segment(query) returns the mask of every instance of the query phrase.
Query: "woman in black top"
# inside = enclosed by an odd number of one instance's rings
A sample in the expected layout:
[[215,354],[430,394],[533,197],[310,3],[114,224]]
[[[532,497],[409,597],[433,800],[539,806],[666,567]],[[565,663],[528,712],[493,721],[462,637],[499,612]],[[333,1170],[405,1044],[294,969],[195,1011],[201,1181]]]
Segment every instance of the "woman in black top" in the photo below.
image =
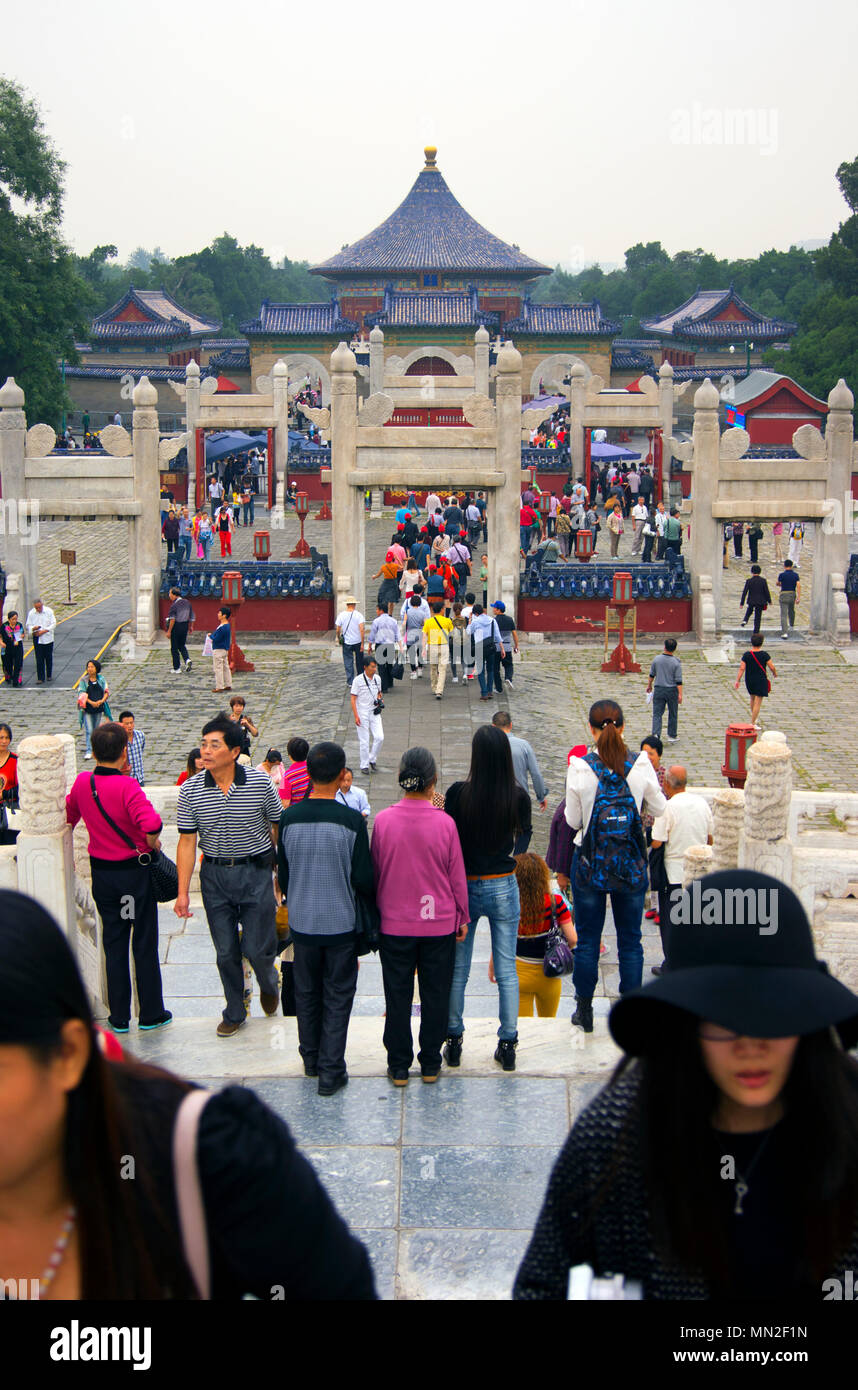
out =
[[471,965],[475,928],[481,915],[489,918],[494,968],[499,991],[500,1011],[499,1044],[493,1056],[506,1071],[514,1070],[519,1000],[516,952],[520,908],[513,853],[516,834],[530,827],[530,797],[515,783],[509,739],[502,730],[488,724],[477,729],[472,742],[472,757],[467,780],[452,784],[445,795],[445,809],[457,824],[468,880],[470,921],[467,937],[458,947],[450,1001],[445,1059],[451,1067],[461,1064],[464,998]]
[[554,1168],[538,1223],[516,1280],[514,1296],[520,1299],[566,1299],[570,1269],[588,1263],[597,1275],[620,1274],[641,1284],[644,1299],[797,1298],[823,1300],[858,1260],[858,1065],[844,1050],[858,1043],[858,996],[833,979],[814,955],[811,928],[797,895],[780,881],[745,869],[709,874],[686,889],[671,924],[671,968],[654,983],[620,998],[610,1013],[611,1034],[626,1054],[611,1080],[577,1120]]
[[[78,1300],[196,1298],[197,1292],[180,1239],[171,1143],[177,1109],[193,1085],[165,1071],[129,1059],[108,1062],[99,1050],[86,992],[65,936],[40,905],[20,894],[0,890],[0,1181],[4,1219],[0,1223],[0,1275],[39,1280],[42,1298]],[[272,1297],[274,1288],[287,1300],[374,1299],[373,1271],[365,1247],[350,1235],[307,1160],[300,1155],[285,1124],[249,1091],[232,1085],[210,1098],[199,1122],[197,1157],[208,1239],[212,1298]],[[134,1156],[134,1181],[127,1181],[127,1156]],[[4,1220],[10,1206],[15,1223]]]
[[763,699],[767,697],[770,685],[769,672],[776,678],[777,672],[769,653],[763,649],[763,635],[757,631],[751,637],[751,650],[745,652],[742,657],[734,688],[738,689],[743,673],[747,691],[750,697],[751,723],[756,729],[760,727],[758,722]]

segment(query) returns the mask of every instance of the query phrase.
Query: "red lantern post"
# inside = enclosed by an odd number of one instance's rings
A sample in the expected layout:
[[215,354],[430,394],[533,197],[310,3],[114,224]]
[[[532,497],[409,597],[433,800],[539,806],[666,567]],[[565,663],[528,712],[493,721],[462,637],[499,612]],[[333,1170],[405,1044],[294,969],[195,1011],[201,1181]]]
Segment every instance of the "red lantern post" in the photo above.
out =
[[309,497],[304,491],[298,491],[295,498],[295,509],[299,519],[301,532],[300,539],[294,550],[290,553],[290,557],[305,558],[310,558],[310,548],[304,537],[304,523],[309,510]]
[[[601,672],[613,672],[619,674],[640,673],[641,667],[634,659],[636,652],[636,617],[635,602],[632,595],[632,576],[630,572],[615,571],[613,578],[613,593],[612,598],[605,611],[605,650],[606,658],[601,667]],[[617,613],[618,643],[610,657],[606,657],[611,625],[610,616],[612,612]],[[626,621],[631,615],[634,652],[634,656],[624,644],[624,632]]]
[[254,664],[248,661],[236,641],[236,632],[239,608],[243,602],[242,581],[241,573],[236,571],[225,571],[222,577],[222,604],[230,608],[231,643],[228,658],[229,667],[234,672],[253,672],[255,668]]
[[593,548],[593,537],[592,532],[588,529],[581,529],[576,534],[576,542],[575,559],[584,562],[589,562],[592,556]]
[[254,558],[259,561],[268,561],[270,557],[270,532],[263,530],[254,532],[253,542],[254,552]]
[[746,762],[748,749],[757,740],[758,732],[753,726],[746,724],[730,724],[727,728],[725,738],[725,762],[721,769],[731,788],[738,789],[743,788],[747,778]]

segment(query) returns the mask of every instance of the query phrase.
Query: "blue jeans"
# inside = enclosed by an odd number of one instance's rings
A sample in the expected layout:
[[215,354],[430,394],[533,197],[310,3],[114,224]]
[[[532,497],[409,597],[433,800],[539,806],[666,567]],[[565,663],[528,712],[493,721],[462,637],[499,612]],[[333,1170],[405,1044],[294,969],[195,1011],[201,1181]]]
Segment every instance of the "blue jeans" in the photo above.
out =
[[457,944],[448,1016],[448,1034],[459,1036],[464,1032],[463,1013],[466,986],[471,968],[475,931],[478,919],[484,915],[489,920],[495,976],[498,983],[500,1010],[498,1037],[502,1040],[516,1040],[519,999],[519,987],[516,966],[516,948],[520,911],[518,883],[512,874],[503,878],[469,880],[468,887],[470,921],[466,940]]
[[180,536],[178,541],[179,555],[181,561],[190,561],[192,538],[189,534],[185,536]]
[[255,524],[254,499],[251,497],[251,501],[242,504],[243,524],[246,526]]
[[494,677],[495,650],[493,644],[490,640],[476,643],[475,655],[476,659],[476,666],[481,695],[485,696],[491,693],[493,687]]
[[85,751],[86,755],[92,754],[91,739],[91,735],[100,722],[103,716],[103,710],[98,710],[94,712],[89,712],[84,710],[83,724],[85,736]]
[[[573,978],[576,997],[589,1000],[593,997],[598,979],[599,950],[606,911],[607,894],[592,890],[582,890],[575,886],[575,857],[570,872],[578,940],[575,955]],[[643,952],[641,937],[641,923],[645,902],[646,888],[634,893],[614,892],[610,894],[618,947],[620,983],[619,992],[625,994],[640,987],[642,982]]]
[[526,554],[528,553],[530,546],[530,542],[531,532],[530,527],[520,526],[520,549]]

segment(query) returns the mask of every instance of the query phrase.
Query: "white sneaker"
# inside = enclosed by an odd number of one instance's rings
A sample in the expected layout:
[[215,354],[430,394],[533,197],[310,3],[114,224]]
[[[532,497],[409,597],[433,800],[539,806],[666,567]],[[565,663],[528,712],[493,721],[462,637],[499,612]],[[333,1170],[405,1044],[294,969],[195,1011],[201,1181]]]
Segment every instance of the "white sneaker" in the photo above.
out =
[[458,676],[454,676],[451,678],[453,684],[459,683],[459,679]]
[[789,638],[788,634],[782,632],[781,636],[781,640],[789,640]]
[[412,671],[411,675],[411,679],[415,681],[418,677],[418,672],[416,671]]
[[678,741],[678,738],[666,734],[666,741],[672,744]]
[[85,753],[84,758],[84,760],[92,760],[94,754],[90,753]]

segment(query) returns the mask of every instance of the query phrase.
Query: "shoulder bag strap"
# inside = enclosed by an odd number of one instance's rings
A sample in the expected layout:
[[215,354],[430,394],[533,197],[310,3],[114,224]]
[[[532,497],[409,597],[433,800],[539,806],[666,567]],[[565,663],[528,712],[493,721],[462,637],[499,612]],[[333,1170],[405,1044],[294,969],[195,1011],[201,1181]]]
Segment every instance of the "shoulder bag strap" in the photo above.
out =
[[134,840],[121,829],[105,809],[98,796],[93,771],[90,775],[90,789],[97,808],[116,834],[137,854],[141,853]]
[[211,1098],[211,1092],[197,1089],[188,1093],[183,1099],[177,1112],[173,1134],[173,1164],[176,1201],[185,1260],[191,1272],[200,1299],[207,1302],[210,1298],[210,1266],[205,1212],[197,1160],[199,1122],[204,1108]]
[[749,653],[752,657],[760,670],[765,674],[766,669],[764,665],[761,663],[757,654],[752,648]]

